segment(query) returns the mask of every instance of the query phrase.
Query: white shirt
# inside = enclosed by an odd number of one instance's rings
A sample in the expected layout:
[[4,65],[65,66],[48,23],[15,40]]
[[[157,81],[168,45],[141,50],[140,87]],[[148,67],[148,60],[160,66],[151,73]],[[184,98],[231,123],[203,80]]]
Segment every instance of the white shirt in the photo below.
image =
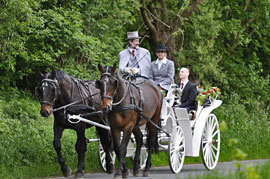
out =
[[158,69],[160,69],[162,65],[162,64],[166,64],[167,62],[167,58],[165,57],[161,60],[157,59],[156,62],[157,65],[158,63]]

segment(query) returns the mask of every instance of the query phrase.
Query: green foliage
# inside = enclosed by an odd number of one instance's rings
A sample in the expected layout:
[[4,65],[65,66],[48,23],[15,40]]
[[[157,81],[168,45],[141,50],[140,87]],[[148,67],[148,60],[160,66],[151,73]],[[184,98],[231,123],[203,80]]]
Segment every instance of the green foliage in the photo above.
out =
[[[97,78],[97,64],[100,63],[110,65],[118,61],[118,54],[123,47],[123,38],[126,33],[126,29],[121,25],[125,24],[128,25],[134,23],[135,20],[132,14],[136,9],[137,4],[130,0],[121,1],[121,3],[114,3],[110,0],[100,1],[96,0],[90,2],[83,0],[71,2],[67,1],[50,0],[38,1],[29,0],[15,1],[4,1],[1,5],[0,19],[3,23],[0,24],[0,47],[1,45],[0,56],[1,62],[0,67],[1,83],[8,85],[15,85],[21,88],[30,88],[34,87],[39,79],[37,74],[43,71],[47,71],[53,68],[59,68],[76,77],[91,79]],[[126,4],[132,4],[131,6]]]
[[[268,126],[270,125],[268,114],[263,108],[250,108],[242,104],[241,97],[237,94],[235,92],[227,102],[222,104],[215,112],[218,118],[220,123],[226,124],[225,130],[221,130],[221,153],[220,160],[246,159],[259,158],[269,158],[269,153],[266,149],[270,147],[270,144],[264,141],[270,140],[269,134],[270,130]],[[256,103],[252,106],[259,106],[258,102],[253,102]]]
[[230,178],[233,179],[254,179],[265,178],[269,178],[270,174],[269,172],[270,170],[270,163],[268,162],[265,163],[261,165],[252,166],[250,165],[244,166],[238,163],[236,163],[235,167],[236,171],[234,172],[225,173],[220,171],[216,172],[214,171],[210,173],[206,174],[202,176],[196,176],[196,178],[201,179],[217,179],[215,178],[224,179]]
[[[62,175],[57,159],[56,153],[53,147],[53,117],[46,118],[42,118],[40,114],[39,115],[40,106],[36,100],[27,92],[19,92],[17,89],[10,88],[1,91],[0,96],[0,139],[1,143],[0,148],[0,174],[0,178],[32,178],[35,176],[43,176]],[[77,154],[75,150],[76,132],[71,130],[65,130],[62,139],[62,151],[68,165],[75,171],[77,163]],[[100,167],[96,165],[98,161],[96,153],[97,153],[97,144],[92,143],[88,145],[86,156],[86,171],[100,170]],[[86,137],[91,138],[96,138],[94,128],[86,131]]]

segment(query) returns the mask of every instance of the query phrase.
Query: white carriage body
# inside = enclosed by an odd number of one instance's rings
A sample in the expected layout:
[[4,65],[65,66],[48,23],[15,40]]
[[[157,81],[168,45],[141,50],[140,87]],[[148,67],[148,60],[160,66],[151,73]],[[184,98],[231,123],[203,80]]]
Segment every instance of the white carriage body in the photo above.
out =
[[[185,156],[195,157],[199,157],[201,143],[203,130],[205,126],[206,120],[212,111],[218,107],[222,104],[222,100],[213,100],[210,106],[204,107],[198,105],[196,116],[196,120],[190,120],[189,114],[187,113],[186,109],[182,108],[177,108],[176,106],[173,110],[173,105],[175,101],[175,96],[173,92],[176,88],[176,84],[172,84],[168,92],[167,96],[163,100],[161,115],[161,124],[162,128],[166,130],[167,132],[171,133],[171,132],[175,126],[180,125],[184,132],[185,142]],[[163,145],[163,149],[167,150],[167,146]],[[160,140],[165,136],[163,133]]]

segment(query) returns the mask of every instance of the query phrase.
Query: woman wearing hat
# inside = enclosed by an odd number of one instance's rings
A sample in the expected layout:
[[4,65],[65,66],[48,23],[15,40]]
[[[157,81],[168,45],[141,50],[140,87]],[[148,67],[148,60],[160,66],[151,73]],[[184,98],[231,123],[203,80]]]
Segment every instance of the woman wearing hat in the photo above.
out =
[[161,44],[159,44],[156,50],[157,60],[152,62],[151,65],[151,70],[149,78],[155,83],[162,89],[168,91],[169,88],[172,83],[174,83],[174,72],[175,74],[174,62],[166,58],[168,52],[165,46]]

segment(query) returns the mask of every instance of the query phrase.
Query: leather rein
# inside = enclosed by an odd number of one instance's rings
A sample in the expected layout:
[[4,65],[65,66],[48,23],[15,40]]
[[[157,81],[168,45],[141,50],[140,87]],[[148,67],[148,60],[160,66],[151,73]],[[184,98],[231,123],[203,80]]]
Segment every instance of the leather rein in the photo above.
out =
[[[54,97],[52,101],[53,102],[44,101],[44,100],[39,103],[43,104],[47,104],[53,107],[54,104],[56,100],[57,96],[57,91],[60,90],[59,84],[57,80],[55,78],[54,80],[50,79],[43,79],[41,82],[41,86],[45,86],[48,85],[43,83],[47,83],[53,86],[54,88]],[[85,100],[89,98],[91,98],[99,93],[92,94],[92,92],[89,87],[89,90],[88,88],[90,95],[83,98],[81,90],[78,83],[75,85],[77,85],[80,93],[81,99],[76,101],[60,107],[58,108],[53,108],[52,112],[53,111],[54,112],[58,111],[62,109],[66,109],[68,107],[78,103],[83,102],[84,105],[86,105]],[[91,110],[95,111],[95,108],[91,106],[89,106],[87,107],[92,109]],[[75,81],[74,78],[73,80]],[[74,89],[74,84],[73,87]],[[72,95],[73,97],[73,94]]]

